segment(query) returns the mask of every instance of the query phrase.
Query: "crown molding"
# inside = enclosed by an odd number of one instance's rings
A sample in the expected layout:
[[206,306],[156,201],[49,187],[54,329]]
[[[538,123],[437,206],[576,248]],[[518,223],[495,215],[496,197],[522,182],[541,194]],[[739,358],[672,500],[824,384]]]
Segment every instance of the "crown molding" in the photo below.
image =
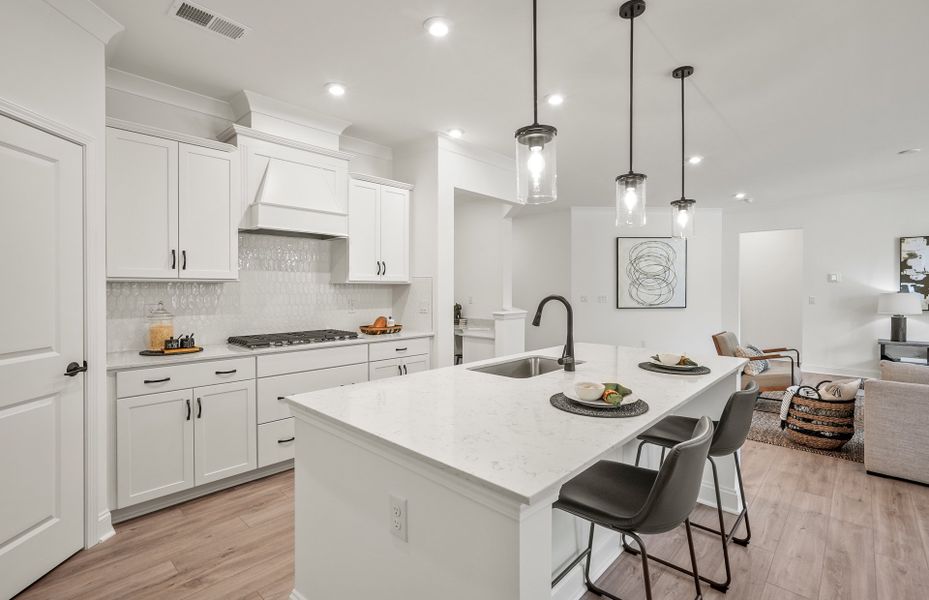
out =
[[161,138],[174,140],[180,142],[227,152],[234,152],[237,150],[236,146],[211,139],[194,136],[183,133],[119,119],[107,117],[106,122],[107,127],[128,131]]
[[407,183],[362,173],[350,172],[349,174],[350,178],[363,181],[408,190],[414,190],[414,185]]
[[187,90],[131,73],[110,67],[106,70],[106,84],[107,88],[174,106],[231,122],[235,120],[232,107],[229,102]]
[[351,123],[347,121],[318,113],[314,111],[248,90],[243,90],[230,99],[235,122],[239,123],[248,117],[250,113],[256,113],[312,129],[339,136]]
[[365,139],[347,135],[342,135],[340,139],[340,150],[347,151],[357,154],[369,156],[388,161],[393,159],[393,152],[391,148]]
[[313,145],[268,133],[260,130],[251,128],[242,125],[234,124],[218,135],[219,139],[226,142],[234,137],[240,136],[272,143],[314,153],[328,156],[344,160],[350,160],[356,156],[352,153],[340,151]]
[[118,22],[92,2],[88,0],[43,0],[49,5],[70,20],[93,36],[105,45],[117,34],[124,30],[123,25]]

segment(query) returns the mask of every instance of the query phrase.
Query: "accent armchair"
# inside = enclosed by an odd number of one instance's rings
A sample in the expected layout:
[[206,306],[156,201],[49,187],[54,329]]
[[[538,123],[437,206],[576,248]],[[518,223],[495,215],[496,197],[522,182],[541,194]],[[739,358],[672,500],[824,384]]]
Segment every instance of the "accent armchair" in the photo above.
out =
[[929,447],[926,442],[929,429],[929,367],[882,360],[880,365],[881,380],[867,380],[865,384],[864,413],[864,450],[865,466],[868,473],[884,475],[929,484]]
[[[743,385],[753,381],[758,385],[760,392],[781,391],[785,390],[792,385],[799,385],[801,378],[801,368],[800,352],[796,349],[781,347],[775,348],[762,348],[762,356],[754,356],[751,360],[769,360],[769,368],[758,375],[743,374]],[[719,356],[737,356],[739,341],[736,335],[731,332],[722,332],[711,336]]]

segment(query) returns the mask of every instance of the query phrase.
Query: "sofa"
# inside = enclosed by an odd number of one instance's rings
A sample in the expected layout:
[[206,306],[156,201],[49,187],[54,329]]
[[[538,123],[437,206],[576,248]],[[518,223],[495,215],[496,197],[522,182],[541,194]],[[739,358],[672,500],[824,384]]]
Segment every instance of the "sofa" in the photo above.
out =
[[929,367],[883,360],[880,365],[881,380],[868,380],[865,384],[864,410],[865,468],[869,473],[889,476],[929,484]]

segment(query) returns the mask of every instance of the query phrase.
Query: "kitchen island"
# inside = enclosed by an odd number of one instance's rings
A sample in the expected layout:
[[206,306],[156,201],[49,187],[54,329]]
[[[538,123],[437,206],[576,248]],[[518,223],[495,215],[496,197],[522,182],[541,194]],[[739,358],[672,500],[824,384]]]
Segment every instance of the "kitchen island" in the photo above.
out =
[[[584,542],[577,519],[551,510],[562,484],[601,458],[629,461],[635,454],[635,436],[668,414],[718,417],[731,392],[738,388],[744,359],[707,355],[693,357],[713,371],[703,376],[664,375],[645,371],[636,366],[651,354],[647,349],[578,343],[576,372],[555,371],[521,380],[472,370],[476,366],[503,362],[516,356],[434,370],[406,377],[296,395],[288,398],[296,421],[295,545],[296,551],[294,600],[330,598],[531,600],[579,597],[583,591],[579,568],[551,589],[551,574],[570,561]],[[650,404],[650,411],[636,418],[600,419],[565,413],[552,407],[548,398],[582,380],[621,382]],[[605,532],[597,538],[592,575],[600,573],[619,554],[614,535]],[[724,507],[732,512],[739,508],[732,465],[721,468]],[[561,347],[517,355],[561,356]],[[702,498],[712,498],[712,485],[706,476]]]

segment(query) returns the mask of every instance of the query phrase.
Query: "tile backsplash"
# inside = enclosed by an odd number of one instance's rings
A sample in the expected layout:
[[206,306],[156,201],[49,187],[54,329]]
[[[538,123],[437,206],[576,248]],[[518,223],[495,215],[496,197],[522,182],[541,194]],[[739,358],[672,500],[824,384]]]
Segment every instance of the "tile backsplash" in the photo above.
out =
[[372,322],[377,316],[391,314],[394,304],[394,286],[348,284],[330,284],[330,244],[326,241],[305,238],[239,233],[239,282],[107,282],[107,348],[109,352],[137,350],[145,348],[147,306],[163,301],[166,308],[175,315],[174,329],[177,334],[194,332],[199,344],[223,344],[228,336],[325,328],[356,329],[359,324]]

